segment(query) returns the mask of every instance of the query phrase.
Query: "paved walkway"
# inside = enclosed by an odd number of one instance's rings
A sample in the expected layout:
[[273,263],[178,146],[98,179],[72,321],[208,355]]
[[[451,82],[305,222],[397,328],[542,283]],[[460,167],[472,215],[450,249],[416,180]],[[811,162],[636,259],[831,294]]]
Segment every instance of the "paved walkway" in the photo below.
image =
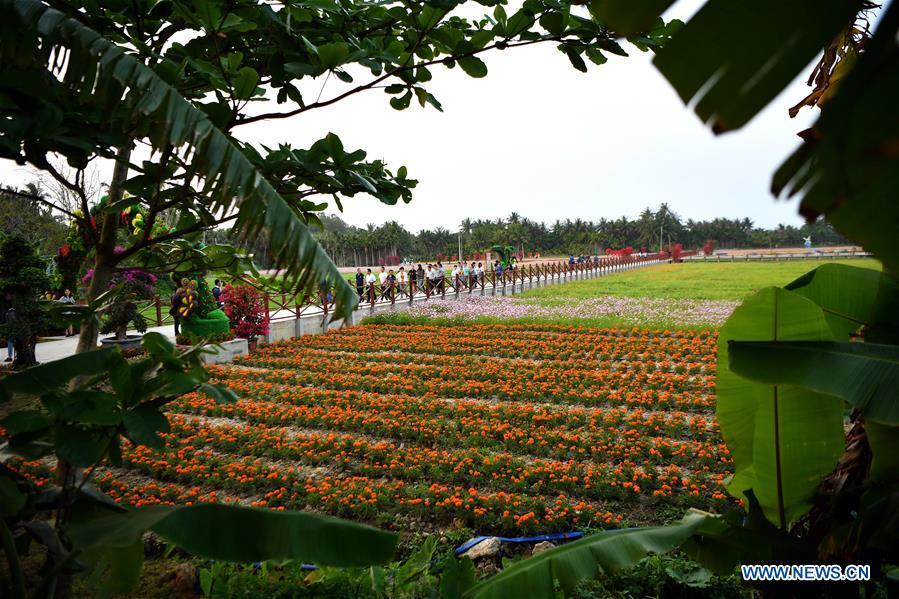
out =
[[[583,276],[548,279],[544,278],[542,283],[525,279],[510,283],[504,282],[495,289],[489,284],[479,291],[481,295],[504,296],[514,297],[515,293],[520,293],[533,287],[564,283],[585,278],[613,275],[623,271],[592,271],[589,275]],[[36,346],[36,357],[39,363],[52,362],[74,354],[77,346],[78,336],[68,338],[62,337],[44,337]],[[368,304],[361,304],[354,313],[353,322],[357,323],[363,318],[377,312],[391,310],[403,310],[411,305],[407,299],[402,299],[393,304],[386,300],[378,301],[373,308]],[[310,312],[303,315],[302,320],[306,325],[299,328],[309,333],[321,331],[321,312]],[[457,294],[453,291],[447,291],[445,298],[435,294],[429,300],[425,300],[423,296],[416,301],[416,305],[426,301],[448,301],[469,296],[467,290]],[[270,315],[273,327],[279,322],[295,322],[295,313],[288,310],[278,310]],[[159,332],[166,336],[170,341],[174,342],[174,329],[172,324],[149,328],[148,332]],[[656,265],[664,261],[651,261],[629,264],[624,269],[628,270]],[[337,328],[344,326],[342,320],[331,323],[330,327]],[[128,330],[128,334],[138,334],[137,331]]]
[[[78,343],[78,335],[69,338],[63,337],[42,337],[36,348],[36,358],[41,364],[58,360],[74,354]],[[174,342],[174,332],[173,325],[166,325],[161,327],[151,327],[147,331],[159,332],[167,336],[170,341]],[[129,330],[129,334],[139,334],[138,332]]]

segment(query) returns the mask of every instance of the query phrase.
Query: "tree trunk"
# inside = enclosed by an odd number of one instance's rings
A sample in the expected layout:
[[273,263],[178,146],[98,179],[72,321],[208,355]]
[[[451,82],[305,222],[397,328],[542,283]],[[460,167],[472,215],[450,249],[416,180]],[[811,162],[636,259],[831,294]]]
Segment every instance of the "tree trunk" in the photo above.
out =
[[37,336],[31,334],[31,336],[14,340],[15,356],[12,366],[14,370],[21,370],[33,366],[37,364],[36,355],[36,348]]
[[[94,264],[94,272],[85,299],[89,304],[106,291],[114,273],[116,236],[119,222],[119,215],[115,213],[106,213],[100,223],[100,236]],[[132,144],[128,144],[118,149],[115,165],[108,192],[108,201],[111,205],[121,200],[123,193],[123,184],[127,177]],[[76,353],[82,353],[96,349],[99,335],[99,324],[95,318],[89,317],[82,321]]]

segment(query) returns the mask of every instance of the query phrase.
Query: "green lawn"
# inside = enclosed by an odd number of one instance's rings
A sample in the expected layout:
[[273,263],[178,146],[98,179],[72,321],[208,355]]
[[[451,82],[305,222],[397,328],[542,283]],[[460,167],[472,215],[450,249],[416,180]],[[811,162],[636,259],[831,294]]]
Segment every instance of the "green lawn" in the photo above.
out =
[[[524,293],[521,297],[551,300],[563,298],[588,298],[605,295],[704,300],[738,300],[760,288],[773,285],[784,285],[827,261],[802,261],[730,263],[707,263],[689,262],[650,267],[593,279],[540,288]],[[880,269],[880,263],[873,259],[846,259],[838,262],[852,266]]]

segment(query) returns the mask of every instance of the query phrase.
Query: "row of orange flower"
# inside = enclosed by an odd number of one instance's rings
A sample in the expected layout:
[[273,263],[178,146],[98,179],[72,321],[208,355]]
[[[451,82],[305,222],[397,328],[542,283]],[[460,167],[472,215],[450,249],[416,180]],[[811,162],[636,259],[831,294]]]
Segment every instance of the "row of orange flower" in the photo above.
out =
[[729,465],[730,459],[726,447],[714,436],[680,439],[658,434],[652,428],[599,426],[578,431],[567,431],[541,426],[527,430],[512,423],[470,416],[461,411],[453,416],[440,416],[447,403],[439,399],[370,395],[359,395],[341,400],[338,392],[326,401],[316,402],[319,391],[313,388],[293,387],[229,380],[228,386],[248,398],[232,404],[219,404],[204,396],[194,394],[186,396],[172,409],[205,416],[236,418],[253,425],[288,426],[357,432],[388,438],[406,439],[424,443],[437,443],[452,446],[470,446],[494,448],[565,460],[590,458],[616,462],[625,460],[684,465],[694,464],[715,469]]
[[[709,411],[714,404],[714,381],[709,380],[706,389],[691,389],[683,375],[636,375],[623,371],[595,375],[591,384],[585,384],[580,375],[574,374],[562,380],[538,381],[510,376],[489,381],[467,379],[461,372],[453,374],[447,370],[444,377],[421,378],[368,373],[366,369],[343,359],[342,354],[334,357],[330,366],[322,371],[306,368],[305,364],[296,364],[289,368],[266,367],[263,360],[253,362],[251,366],[266,368],[265,372],[244,370],[242,375],[248,379],[262,380],[287,386],[313,386],[330,389],[355,390],[374,393],[453,398],[469,398],[500,399],[509,401],[555,403],[595,406],[613,406],[624,405],[660,410],[672,409],[684,411]],[[225,373],[225,368],[212,369],[217,374]]]
[[[645,521],[645,506],[669,504],[708,507],[727,500],[721,485],[732,464],[713,417],[716,333],[594,329],[561,326],[495,325],[452,327],[363,326],[274,344],[232,366],[211,366],[212,380],[226,384],[242,398],[234,404],[218,404],[201,393],[186,394],[168,408],[172,427],[162,451],[130,447],[123,450],[124,465],[131,473],[103,466],[94,474],[98,486],[117,500],[132,505],[226,501],[284,509],[309,509],[393,527],[466,525],[486,533],[547,531]],[[24,462],[19,467],[38,481],[52,477],[45,463]],[[632,503],[644,508],[629,515]]]
[[[327,375],[336,374],[406,380],[413,379],[424,381],[438,380],[472,384],[472,390],[493,386],[504,386],[513,383],[539,387],[542,393],[547,385],[571,386],[580,390],[599,387],[625,379],[629,381],[629,385],[650,389],[661,389],[683,391],[702,391],[714,384],[713,374],[690,373],[677,371],[678,366],[664,372],[652,361],[597,362],[590,364],[585,361],[546,361],[477,358],[468,356],[432,356],[425,354],[415,354],[425,359],[411,361],[389,359],[399,355],[408,358],[409,354],[384,353],[374,355],[375,359],[369,359],[374,354],[328,353],[313,355],[307,351],[299,351],[293,357],[255,356],[241,363],[274,368],[293,368],[300,366],[305,371],[313,371]],[[690,369],[701,369],[700,365]]]
[[328,335],[321,339],[306,336],[271,346],[259,355],[291,355],[295,348],[304,347],[355,352],[380,352],[386,349],[403,352],[460,355],[469,355],[558,360],[579,359],[615,360],[628,359],[641,354],[652,360],[667,359],[674,363],[698,361],[714,364],[714,347],[717,342],[717,332],[667,331],[663,332],[633,329],[599,329],[546,325],[532,328],[514,325],[469,325],[462,327],[363,325]]
[[611,464],[594,461],[531,459],[505,452],[492,452],[479,448],[435,448],[392,441],[374,440],[351,434],[300,432],[281,427],[260,428],[228,423],[211,424],[202,420],[173,415],[168,452],[159,458],[184,459],[185,453],[202,447],[223,453],[247,455],[374,477],[388,476],[409,481],[437,480],[460,485],[510,490],[523,493],[568,493],[596,500],[629,498],[641,493],[654,497],[690,499],[695,496],[720,499],[721,473],[702,468],[694,470],[673,465],[626,462]]
[[587,370],[625,370],[631,372],[670,372],[680,374],[702,374],[711,377],[714,373],[714,356],[710,354],[696,356],[694,362],[684,358],[674,363],[668,356],[660,362],[650,358],[646,346],[640,346],[626,355],[620,353],[613,359],[595,358],[543,359],[519,358],[432,352],[427,340],[421,340],[422,345],[417,353],[409,350],[399,351],[382,347],[379,351],[357,351],[337,348],[323,349],[314,346],[280,343],[263,347],[253,355],[241,358],[244,363],[260,361],[289,365],[303,364],[307,362],[333,359],[336,354],[354,357],[359,361],[375,364],[403,365],[410,364],[438,369],[457,368],[467,369],[472,378],[481,379],[492,378],[496,373],[511,369],[517,372],[527,372],[537,371],[546,376],[562,376]]

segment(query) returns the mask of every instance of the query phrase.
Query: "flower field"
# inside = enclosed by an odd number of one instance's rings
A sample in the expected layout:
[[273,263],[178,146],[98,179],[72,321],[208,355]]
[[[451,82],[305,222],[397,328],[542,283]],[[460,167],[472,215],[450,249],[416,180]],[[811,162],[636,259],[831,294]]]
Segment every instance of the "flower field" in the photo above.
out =
[[464,295],[457,301],[420,303],[412,306],[407,312],[411,317],[442,318],[481,321],[487,319],[541,321],[596,321],[607,327],[604,320],[628,327],[634,326],[643,327],[646,323],[694,328],[714,328],[721,325],[740,303],[734,300],[681,299],[676,302],[664,297],[630,297],[610,295],[601,295],[587,298],[559,296],[535,297],[530,292],[521,297]]
[[[473,325],[459,327],[365,325],[273,344],[234,364],[209,367],[215,380],[226,384],[241,397],[235,404],[218,404],[202,394],[188,394],[170,407],[166,449],[125,448],[122,468],[102,467],[95,474],[99,486],[116,499],[129,504],[226,501],[278,508],[308,509],[404,530],[467,527],[483,533],[525,533],[660,522],[688,505],[706,507],[726,501],[721,484],[731,464],[713,418],[716,332],[591,329],[553,325]],[[27,462],[23,467],[38,478],[51,476],[47,464]]]

